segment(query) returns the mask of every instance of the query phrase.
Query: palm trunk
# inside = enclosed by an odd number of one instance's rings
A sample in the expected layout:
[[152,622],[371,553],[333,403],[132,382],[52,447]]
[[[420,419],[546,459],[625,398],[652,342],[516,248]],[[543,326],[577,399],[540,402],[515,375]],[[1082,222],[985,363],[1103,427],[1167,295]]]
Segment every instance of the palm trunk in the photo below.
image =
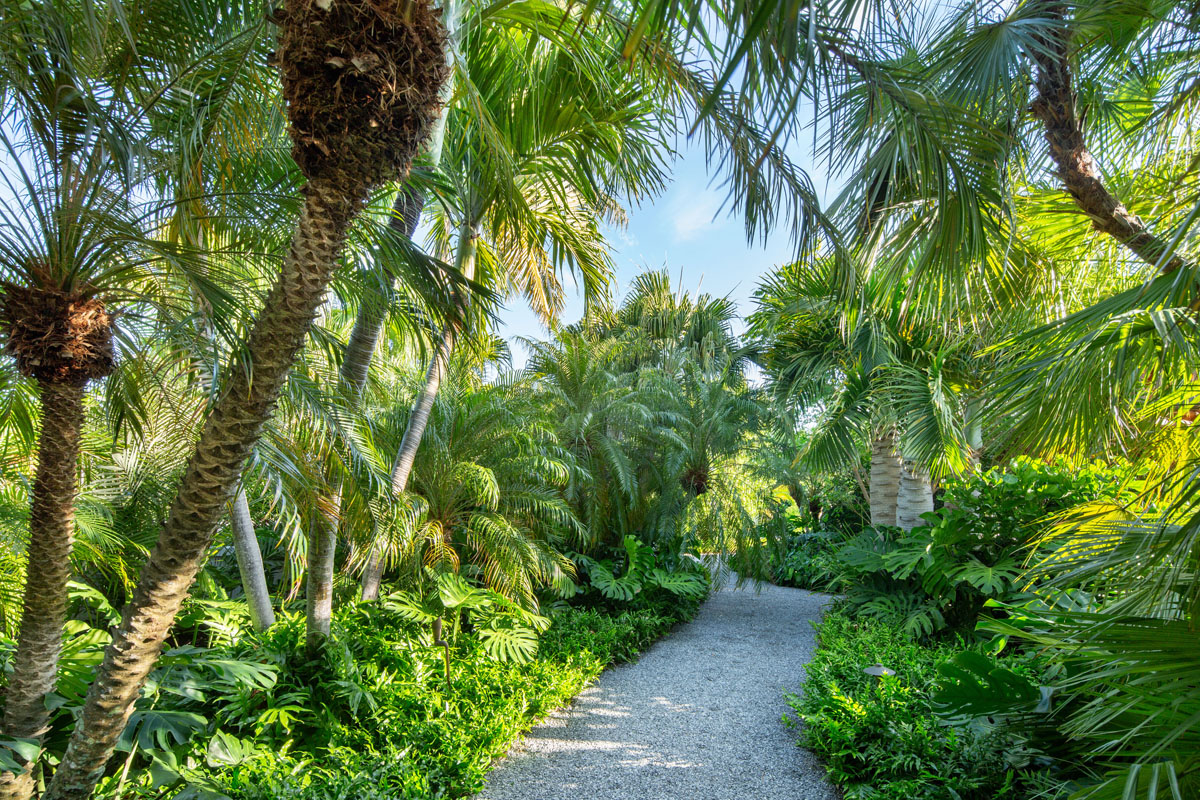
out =
[[[449,361],[457,331],[453,324],[448,324],[427,367],[425,383],[415,403],[391,472],[391,489],[394,494],[400,494],[406,490],[412,467],[438,391]],[[475,224],[465,221],[461,228],[456,256],[456,268],[466,280],[473,279],[476,259],[478,230]],[[382,554],[375,548],[369,557],[362,580],[362,599],[369,602],[377,599],[384,569]]]
[[[307,612],[307,640],[310,650],[329,633],[329,621],[332,615],[332,584],[337,532],[343,487],[335,480],[329,484],[331,508],[339,509],[332,518],[322,515],[308,535],[310,555],[319,552],[323,560],[318,564],[315,579],[310,559],[306,587],[308,593]],[[340,375],[352,399],[356,401],[364,387],[386,316],[386,308],[364,302],[360,307],[346,350]],[[411,241],[418,226],[425,199],[424,193],[409,187],[402,187],[396,198],[392,226],[402,226],[405,237]],[[426,154],[434,167],[440,163],[444,147],[447,116],[454,87],[453,72],[442,88],[442,107],[432,130]],[[456,59],[459,18],[463,5],[453,0],[444,0],[442,7],[442,21],[447,33],[446,57],[448,65],[453,66]],[[367,571],[372,570],[373,558],[367,565]]]
[[[310,524],[307,536],[306,595],[306,646],[310,655],[315,655],[330,633],[332,616],[333,584],[335,571],[337,535],[339,527],[339,513],[322,509],[317,511],[317,519]],[[327,509],[340,509],[341,499],[341,480],[331,479],[328,483],[332,493]]]
[[1051,0],[1046,3],[1048,14],[1063,22],[1043,43],[1044,47],[1030,49],[1037,68],[1036,83],[1038,94],[1032,106],[1033,113],[1042,122],[1051,157],[1057,166],[1059,176],[1068,192],[1098,230],[1115,238],[1144,261],[1166,273],[1173,272],[1186,264],[1185,260],[1177,255],[1167,256],[1170,246],[1151,232],[1143,220],[1126,208],[1106,187],[1100,169],[1085,143],[1073,88],[1070,58],[1071,29],[1062,18],[1066,3]]
[[[74,529],[74,510],[80,435],[84,418],[83,402],[84,385],[39,381],[41,420],[37,468],[31,500],[30,534],[22,615],[12,674],[7,687],[4,726],[5,736],[42,740],[50,716],[44,700],[55,688],[67,606],[67,585],[71,572],[70,562]],[[23,800],[33,793],[32,763],[24,773],[0,775],[0,799]]]
[[982,424],[982,401],[977,398],[968,398],[966,405],[965,420],[968,466],[969,473],[973,474],[979,471],[981,462],[981,455],[983,447]]
[[[363,302],[359,308],[354,327],[348,340],[341,369],[341,378],[353,399],[357,399],[365,385],[369,370],[387,313],[386,305],[377,303]],[[399,191],[394,201],[392,218],[388,226],[396,233],[411,241],[416,231],[424,204],[425,196],[422,191],[405,184]]]
[[[308,554],[305,577],[306,601],[306,647],[313,654],[330,632],[338,529],[341,515],[342,487],[339,477],[331,477],[327,482],[329,495],[326,500],[333,513],[320,513],[310,522],[307,533]],[[360,308],[346,348],[341,369],[341,381],[352,403],[356,403],[364,387],[387,313],[386,306],[364,302]],[[402,186],[394,202],[392,219],[389,223],[393,231],[411,240],[416,230],[424,204],[424,193],[407,186]]]
[[916,527],[927,524],[926,520],[921,519],[921,515],[933,511],[932,485],[927,471],[911,459],[904,459],[902,463],[897,512],[897,525],[904,530],[909,531]]
[[274,624],[275,618],[260,548],[244,488],[239,488],[231,507],[231,524],[240,577],[248,606],[252,625],[256,631],[263,632]]
[[901,460],[896,448],[896,431],[890,428],[876,435],[872,442],[871,468],[869,478],[869,503],[872,527],[897,525],[897,505],[901,474]]
[[304,190],[305,202],[290,249],[277,280],[248,336],[244,362],[231,365],[227,372],[229,384],[214,405],[202,431],[165,524],[142,571],[138,585],[93,682],[65,753],[43,800],[80,800],[89,797],[126,725],[145,680],[157,660],[165,637],[200,567],[224,509],[235,493],[240,475],[324,297],[351,221],[363,203],[358,195],[328,180],[310,182]]

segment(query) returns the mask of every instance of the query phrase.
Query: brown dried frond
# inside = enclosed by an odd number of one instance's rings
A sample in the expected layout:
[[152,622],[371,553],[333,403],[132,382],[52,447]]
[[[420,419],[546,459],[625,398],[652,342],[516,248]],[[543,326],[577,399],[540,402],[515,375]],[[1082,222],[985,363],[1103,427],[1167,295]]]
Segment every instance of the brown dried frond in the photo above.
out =
[[439,109],[439,91],[449,75],[445,57],[446,37],[439,15],[426,0],[286,0],[283,8],[272,17],[281,25],[277,57],[291,125],[294,157],[307,179],[328,179],[355,193],[402,177],[431,131]]
[[681,483],[684,489],[695,496],[701,495],[707,492],[709,480],[709,474],[707,469],[699,468],[688,468],[681,477]]
[[59,383],[82,383],[110,374],[114,366],[112,316],[101,299],[53,290],[5,284],[0,299],[0,326],[6,334],[5,348],[13,355],[22,374],[38,379]]

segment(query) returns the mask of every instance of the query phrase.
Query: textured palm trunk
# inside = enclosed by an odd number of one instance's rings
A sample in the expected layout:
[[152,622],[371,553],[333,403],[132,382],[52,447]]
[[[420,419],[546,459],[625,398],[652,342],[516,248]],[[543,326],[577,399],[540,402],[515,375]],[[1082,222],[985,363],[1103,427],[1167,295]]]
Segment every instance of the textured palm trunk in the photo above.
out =
[[[306,595],[306,645],[310,655],[315,655],[321,645],[330,634],[332,615],[333,587],[336,562],[336,547],[339,524],[338,513],[327,510],[320,510],[316,521],[311,523],[307,534]],[[341,501],[341,483],[335,479],[329,481],[331,493],[327,509],[339,509]]]
[[[326,560],[317,565],[319,573],[315,585],[311,565],[306,586],[309,595],[307,605],[307,637],[310,650],[329,632],[328,622],[332,615],[332,579],[342,492],[341,484],[335,480],[329,483],[331,507],[339,510],[332,518],[322,515],[317,527],[309,532],[309,553],[319,552]],[[386,307],[364,303],[360,308],[348,342],[341,372],[341,377],[353,400],[357,401],[365,384],[386,316]],[[403,226],[402,234],[411,241],[416,232],[424,205],[425,194],[410,187],[403,187],[396,197],[392,225]],[[436,167],[441,161],[444,147],[447,116],[454,87],[453,72],[443,86],[441,110],[434,124],[426,151],[430,163]],[[445,0],[442,5],[442,22],[447,32],[446,63],[452,68],[457,57],[458,30],[463,5],[453,0]],[[373,569],[374,560],[368,560],[367,571]]]
[[876,435],[872,442],[871,468],[869,478],[869,502],[872,526],[893,526],[897,524],[897,505],[901,474],[901,460],[896,448],[896,433],[893,428]]
[[[341,379],[349,390],[352,398],[357,399],[365,385],[370,367],[387,314],[387,308],[382,304],[365,302],[360,305],[354,327],[348,340],[341,369]],[[417,229],[424,204],[425,194],[417,189],[405,184],[399,191],[394,202],[393,213],[389,225],[394,232],[411,241]]]
[[[83,405],[84,385],[39,381],[41,420],[37,467],[31,501],[30,533],[22,615],[17,647],[7,688],[3,731],[6,736],[41,740],[50,716],[44,700],[54,690],[67,608],[67,584],[71,575],[70,561],[74,529],[74,509],[80,434],[84,417]],[[23,800],[32,794],[33,787],[32,763],[25,772],[0,774],[0,799]]]
[[[1107,188],[1095,159],[1086,146],[1072,82],[1070,55],[1071,28],[1065,21],[1044,43],[1044,47],[1030,50],[1036,66],[1037,97],[1032,105],[1032,112],[1043,124],[1050,155],[1057,167],[1059,177],[1079,208],[1087,214],[1096,229],[1113,237],[1146,262],[1165,272],[1175,271],[1187,262],[1177,254],[1167,257],[1170,246],[1151,232],[1143,220],[1126,208]],[[1045,4],[1050,15],[1063,19],[1066,3],[1053,0]]]
[[907,531],[921,525],[927,524],[920,515],[933,511],[932,485],[929,474],[926,470],[911,459],[904,459],[901,467],[900,484],[897,511],[897,525]]
[[330,281],[349,225],[362,203],[357,193],[328,181],[312,181],[304,190],[305,202],[290,249],[277,280],[249,334],[244,357],[247,361],[228,368],[229,383],[209,414],[166,521],[92,685],[65,754],[45,794],[45,800],[89,798],[126,724],[145,680],[158,658],[164,640],[200,567],[222,514],[237,488],[242,468],[273,408],[277,395],[312,323]]
[[[442,379],[447,367],[457,333],[455,326],[449,323],[444,331],[427,368],[425,383],[416,400],[391,472],[391,491],[398,495],[406,490],[416,456]],[[457,269],[467,281],[473,279],[476,259],[478,231],[477,225],[467,222],[461,226],[455,262]],[[384,570],[382,554],[376,550],[371,553],[362,578],[362,599],[368,601],[377,600]]]
[[244,488],[239,488],[231,505],[231,525],[240,577],[248,606],[252,625],[256,631],[263,632],[274,624],[275,618],[260,548]]

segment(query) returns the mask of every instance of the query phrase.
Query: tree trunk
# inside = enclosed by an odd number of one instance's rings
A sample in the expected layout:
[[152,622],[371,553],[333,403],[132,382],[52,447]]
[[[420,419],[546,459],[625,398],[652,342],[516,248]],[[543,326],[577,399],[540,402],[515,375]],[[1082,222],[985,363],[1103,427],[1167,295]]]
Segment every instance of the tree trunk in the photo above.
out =
[[1071,28],[1063,18],[1063,2],[1047,2],[1048,15],[1063,23],[1043,42],[1044,48],[1033,48],[1030,53],[1037,67],[1036,84],[1038,94],[1032,105],[1032,112],[1043,124],[1050,155],[1058,169],[1058,174],[1068,192],[1098,230],[1115,238],[1140,258],[1164,273],[1173,272],[1186,263],[1178,254],[1167,257],[1170,245],[1151,233],[1144,221],[1125,207],[1105,186],[1100,169],[1086,145],[1076,105],[1076,97],[1072,84],[1070,53]]
[[[370,366],[387,313],[386,305],[377,303],[363,302],[359,308],[355,323],[347,344],[341,369],[341,378],[353,399],[357,399],[365,385]],[[417,229],[424,204],[425,196],[423,192],[406,184],[401,187],[394,201],[392,219],[388,222],[392,231],[411,241]]]
[[[84,418],[84,384],[57,383],[39,380],[41,419],[37,468],[32,492],[26,574],[21,624],[6,695],[4,735],[41,740],[50,716],[44,700],[55,688],[67,606],[67,584],[70,578],[80,434]],[[24,773],[0,775],[0,799],[23,800],[33,794],[32,762]]]
[[[448,364],[457,332],[454,325],[450,324],[446,327],[428,366],[424,386],[416,400],[391,471],[391,490],[398,495],[406,490],[412,467],[442,379]],[[456,267],[466,280],[473,280],[477,248],[478,226],[465,221],[460,230],[456,261]],[[384,569],[383,554],[376,549],[371,553],[362,578],[362,599],[369,602],[377,599]],[[465,294],[460,302],[466,304]]]
[[968,466],[969,475],[979,471],[981,462],[981,455],[983,447],[982,424],[982,401],[977,398],[968,398],[966,405],[965,420]]
[[[306,647],[313,654],[330,632],[338,529],[341,515],[342,487],[339,477],[331,477],[327,482],[329,493],[328,508],[336,510],[332,513],[318,513],[316,519],[311,521],[307,532],[308,554],[305,578],[306,602]],[[387,313],[386,306],[364,302],[360,306],[354,327],[347,344],[340,373],[341,380],[351,402],[356,404],[364,387]],[[388,224],[393,231],[411,240],[416,230],[424,204],[424,193],[403,184],[394,201],[392,218]]]
[[[351,392],[351,396],[356,398],[364,386],[386,314],[387,308],[379,304],[363,303],[359,308],[354,327],[347,344],[340,376]],[[422,191],[406,184],[400,189],[394,202],[392,219],[389,223],[393,230],[411,241],[417,229],[426,198]],[[454,80],[452,75],[441,88],[442,106],[433,126],[426,152],[429,162],[436,168],[440,163],[444,149],[447,114],[453,94]],[[447,36],[446,59],[452,70],[457,56],[459,17],[463,6],[455,0],[444,0],[442,7],[442,21]]]
[[889,429],[876,435],[872,442],[871,468],[869,478],[869,503],[872,526],[893,526],[897,524],[897,504],[901,473],[901,460],[896,447],[896,433],[894,429]]
[[240,577],[248,606],[252,625],[256,631],[263,632],[274,624],[275,618],[260,548],[244,487],[238,489],[231,506],[231,524]]
[[316,519],[310,524],[307,536],[306,605],[306,646],[311,656],[315,655],[331,631],[333,588],[336,560],[336,549],[341,498],[341,484],[339,480],[333,479],[328,482],[332,493],[327,510],[318,510]]
[[[328,622],[332,615],[332,586],[334,557],[342,491],[341,483],[330,483],[332,507],[339,510],[332,519],[323,515],[319,521],[320,529],[309,532],[309,552],[319,551],[329,561],[320,565],[321,580],[315,585],[310,573],[306,588],[311,594],[307,605],[308,645],[311,649],[320,638],[329,634]],[[341,377],[353,400],[357,400],[364,386],[386,315],[386,308],[365,303],[360,308],[347,347],[341,371]],[[392,226],[403,226],[403,234],[411,241],[418,226],[425,198],[423,193],[410,187],[402,187],[396,198]],[[430,162],[435,167],[440,163],[444,149],[447,114],[453,94],[454,83],[453,72],[442,88],[443,106],[434,125],[426,152]],[[446,59],[452,68],[457,57],[459,22],[463,5],[455,0],[444,0],[442,7],[442,21],[447,33]],[[372,556],[366,568],[368,574],[374,568],[375,560]],[[378,593],[378,577],[374,597]]]
[[922,514],[933,511],[933,503],[932,486],[928,472],[911,459],[903,459],[901,471],[897,515],[897,525],[904,530],[908,531],[928,523],[921,518]]
[[125,726],[147,675],[156,663],[164,640],[204,558],[222,513],[236,490],[243,466],[257,439],[325,295],[350,223],[362,204],[360,197],[329,181],[313,181],[304,188],[304,205],[291,246],[277,281],[250,332],[243,363],[233,363],[226,372],[229,383],[209,414],[163,529],[141,573],[137,587],[101,664],[62,760],[44,796],[45,800],[89,798]]

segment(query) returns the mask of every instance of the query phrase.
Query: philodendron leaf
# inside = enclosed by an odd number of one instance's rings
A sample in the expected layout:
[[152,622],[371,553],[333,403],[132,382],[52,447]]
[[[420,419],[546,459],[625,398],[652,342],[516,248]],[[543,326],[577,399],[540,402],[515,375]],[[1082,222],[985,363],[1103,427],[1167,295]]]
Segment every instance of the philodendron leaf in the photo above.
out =
[[502,613],[480,614],[474,617],[475,631],[488,655],[497,660],[518,663],[527,663],[535,657],[538,649],[538,636],[536,631],[511,615]]
[[683,572],[668,572],[662,569],[656,568],[650,572],[649,577],[651,583],[675,595],[692,598],[701,598],[705,593],[707,588],[705,579],[697,573]]
[[199,714],[181,711],[151,709],[143,711],[134,711],[116,748],[127,752],[135,740],[141,750],[169,750],[173,745],[183,744],[198,732],[207,726],[207,719]]
[[473,587],[464,579],[455,573],[443,572],[437,573],[436,578],[439,596],[446,609],[465,608],[483,608],[490,604],[491,600],[487,592]]
[[385,610],[408,620],[419,623],[429,623],[439,615],[440,610],[424,599],[411,593],[399,591],[387,596],[382,605]]
[[24,765],[34,761],[41,752],[41,748],[38,742],[33,739],[0,736],[0,767],[6,771],[16,773],[23,773],[26,769]]
[[1052,688],[1040,686],[1025,676],[997,665],[986,656],[972,651],[966,651],[956,655],[952,661],[939,665],[938,670],[944,678],[933,698],[939,714],[951,717],[974,717],[1045,713],[1050,711]]
[[632,599],[642,588],[641,582],[632,575],[625,575],[618,579],[608,567],[601,563],[593,567],[588,574],[591,582],[606,598],[626,601]]
[[206,760],[209,766],[214,767],[229,766],[241,763],[256,752],[253,741],[240,739],[223,731],[217,731],[213,736],[206,749]]

